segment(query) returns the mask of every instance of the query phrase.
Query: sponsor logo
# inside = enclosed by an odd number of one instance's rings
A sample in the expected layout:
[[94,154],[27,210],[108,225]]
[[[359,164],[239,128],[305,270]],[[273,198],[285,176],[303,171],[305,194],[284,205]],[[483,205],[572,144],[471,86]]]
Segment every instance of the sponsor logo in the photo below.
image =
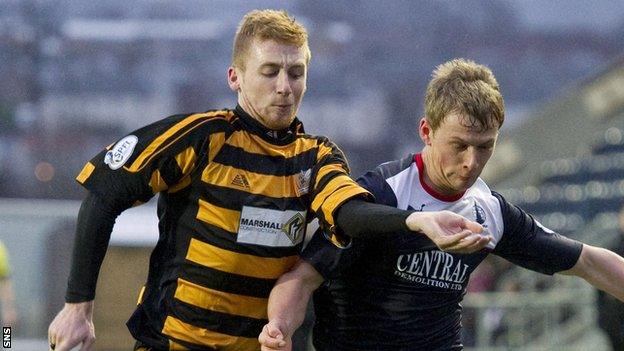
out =
[[484,224],[486,220],[486,215],[484,209],[475,202],[474,206],[476,222],[480,224],[485,228],[487,228],[487,225]]
[[306,212],[290,210],[283,211],[249,206],[244,206],[241,212],[241,216],[237,236],[237,242],[274,247],[284,247],[295,246],[302,242],[305,234]]
[[305,218],[299,213],[297,213],[292,217],[283,225],[282,230],[288,237],[291,241],[294,244],[298,242],[302,235],[305,221]]
[[421,204],[419,209],[418,210],[413,207],[410,205],[408,205],[407,210],[415,211],[420,212],[422,212],[425,206],[426,206],[425,204]]
[[448,290],[461,290],[468,277],[467,273],[469,266],[463,263],[462,260],[450,254],[440,251],[426,251],[410,254],[400,255],[397,259],[396,267],[394,275],[402,279],[423,285],[432,286]]
[[248,189],[250,189],[250,185],[247,179],[244,175],[240,174],[237,174],[233,179],[231,183],[233,185]]
[[133,135],[130,135],[125,137],[116,143],[106,154],[104,159],[104,163],[108,165],[112,170],[116,170],[122,167],[128,160],[132,154],[136,145],[138,141],[137,137]]

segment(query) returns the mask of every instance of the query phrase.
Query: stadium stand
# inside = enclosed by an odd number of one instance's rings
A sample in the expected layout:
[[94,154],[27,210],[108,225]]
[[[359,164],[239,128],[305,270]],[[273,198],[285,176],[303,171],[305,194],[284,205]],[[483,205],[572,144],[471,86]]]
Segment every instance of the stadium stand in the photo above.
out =
[[[532,213],[542,224],[569,237],[597,246],[612,247],[618,238],[618,213],[624,204],[624,93],[620,87],[624,85],[624,57],[598,75],[572,88],[563,96],[538,110],[532,118],[508,135],[503,136],[504,147],[499,150],[485,176],[494,180],[497,189],[510,201]],[[548,277],[517,267],[509,266],[493,278],[496,292],[468,293],[463,307],[470,311],[476,325],[467,350],[583,350],[610,350],[596,319],[596,291],[581,280],[563,276]],[[514,163],[503,161],[513,159]]]

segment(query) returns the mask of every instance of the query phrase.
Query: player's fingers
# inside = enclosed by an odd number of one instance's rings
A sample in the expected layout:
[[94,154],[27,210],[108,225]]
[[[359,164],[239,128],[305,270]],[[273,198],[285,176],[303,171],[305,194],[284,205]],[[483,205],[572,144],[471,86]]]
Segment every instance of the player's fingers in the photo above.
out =
[[49,350],[56,350],[57,348],[57,339],[56,334],[54,321],[53,321],[50,326],[48,330],[48,338]]
[[478,223],[464,218],[462,227],[471,231],[474,233],[480,233],[483,231],[483,227],[482,225]]
[[72,349],[75,345],[72,345],[69,341],[64,339],[60,339],[57,337],[55,346],[54,351],[68,351]]
[[80,351],[92,351],[94,346],[95,341],[95,337],[93,336],[89,336],[83,341],[82,346],[80,349]]
[[473,234],[473,235],[465,239],[460,243],[448,249],[447,251],[450,252],[462,254],[465,254],[477,252],[481,250],[487,246],[491,239],[491,236],[482,236],[478,234]]
[[470,248],[472,248],[475,244],[475,243],[479,242],[479,234],[471,234],[453,245],[446,247],[445,250],[447,252],[456,253],[460,253],[471,252]]
[[459,233],[447,235],[443,235],[439,237],[436,243],[439,248],[444,251],[456,245],[463,239],[473,234],[468,230],[464,230]]
[[271,335],[270,331],[271,327],[269,325],[265,325],[258,339],[260,344],[270,349],[278,349],[284,346],[285,342],[283,339],[283,335],[279,331],[276,336]]
[[266,326],[268,335],[274,338],[276,338],[283,339],[283,335],[280,329],[271,324],[267,324]]

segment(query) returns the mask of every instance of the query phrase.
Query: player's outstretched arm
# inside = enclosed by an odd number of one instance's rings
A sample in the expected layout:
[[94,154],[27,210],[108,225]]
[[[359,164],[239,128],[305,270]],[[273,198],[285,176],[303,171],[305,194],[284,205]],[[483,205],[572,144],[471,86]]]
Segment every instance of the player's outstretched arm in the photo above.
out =
[[579,258],[576,264],[569,270],[560,273],[570,275],[574,275],[582,278],[597,288],[610,294],[624,302],[624,258],[609,250],[584,244]]
[[48,332],[48,339],[50,344],[50,348],[56,351],[68,351],[78,345],[83,344],[79,351],[89,351],[93,349],[93,345],[95,341],[95,334],[93,322],[93,301],[76,303],[66,303],[63,309],[57,315],[49,327]]
[[292,344],[291,338],[294,332],[302,323],[305,317],[306,310],[309,299],[315,289],[317,289],[323,281],[323,277],[307,262],[300,260],[293,268],[292,270],[280,277],[271,292],[268,303],[268,315],[269,323],[265,325],[258,339],[261,345],[261,350],[265,351],[274,350],[292,350]]
[[481,235],[483,228],[480,224],[469,220],[459,215],[449,211],[438,211],[436,212],[413,212],[406,218],[405,222],[409,229],[413,231],[421,232],[426,235],[443,251],[463,254],[475,252],[484,248],[490,241],[492,237],[488,235]]

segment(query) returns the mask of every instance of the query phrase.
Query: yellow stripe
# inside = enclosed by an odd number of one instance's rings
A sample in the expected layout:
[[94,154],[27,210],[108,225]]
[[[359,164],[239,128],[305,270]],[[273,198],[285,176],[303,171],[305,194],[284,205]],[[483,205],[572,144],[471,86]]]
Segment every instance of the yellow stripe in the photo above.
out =
[[195,151],[192,146],[187,148],[187,149],[175,156],[176,161],[178,165],[182,171],[182,174],[186,175],[190,173],[193,168],[194,168],[197,157]]
[[343,167],[339,164],[331,164],[321,167],[316,176],[315,183],[315,188],[319,183],[322,179],[322,178],[332,172],[339,172],[345,174],[347,173]]
[[257,338],[252,338],[238,337],[220,333],[188,324],[181,321],[172,316],[168,316],[165,321],[162,333],[176,339],[199,345],[215,348],[226,351],[255,350],[259,350],[260,348]]
[[221,149],[225,142],[225,133],[215,133],[210,135],[209,140],[210,147],[209,148],[209,162],[212,162],[214,158],[218,153]]
[[311,208],[315,211],[317,211],[331,194],[333,193],[339,188],[346,185],[351,185],[356,184],[351,178],[344,174],[340,174],[342,175],[337,175],[333,178],[319,191],[315,197],[312,202]]
[[95,169],[95,167],[92,163],[88,162],[83,168],[79,174],[76,178],[78,182],[83,183],[87,180]]
[[244,148],[246,152],[264,155],[275,156],[281,156],[287,158],[293,157],[301,153],[312,149],[317,146],[317,140],[312,138],[298,138],[292,143],[281,146],[272,144],[267,142],[257,135],[251,134],[246,131],[238,131],[233,133],[227,140],[227,144],[232,146]]
[[145,292],[146,287],[144,286],[142,286],[139,293],[137,301],[137,305],[138,305],[143,301],[143,297]]
[[331,226],[335,225],[335,221],[333,216],[336,209],[347,200],[358,195],[370,195],[370,193],[364,189],[356,185],[346,186],[337,190],[333,193],[325,200],[321,206],[325,221]]
[[[123,168],[131,172],[137,172],[149,162],[149,160],[187,134],[198,127],[211,120],[211,117],[218,116],[219,110],[218,112],[207,114],[196,114],[188,117],[179,122],[152,141],[142,153],[137,158],[130,167],[125,167]],[[180,130],[196,121],[203,119],[205,120],[197,124],[175,139],[167,140],[174,135]],[[167,145],[163,145],[166,141]]]
[[332,154],[333,149],[324,144],[320,144],[318,148],[317,161],[321,160],[324,157],[328,155]]
[[313,201],[311,207],[313,211],[317,212],[322,211],[325,221],[330,225],[334,225],[333,213],[337,208],[339,206],[347,200],[359,194],[365,194],[370,195],[370,193],[360,186],[349,177],[346,175],[338,175],[331,180],[316,196]]
[[240,219],[240,212],[220,207],[203,200],[199,199],[198,204],[199,209],[196,218],[202,221],[218,227],[232,233],[237,233]]
[[246,276],[264,279],[276,279],[291,268],[298,259],[297,255],[278,258],[269,258],[233,252],[213,246],[195,239],[191,239],[186,259],[207,267],[221,271]]
[[267,308],[268,298],[260,298],[223,292],[207,288],[179,278],[175,294],[175,298],[181,301],[201,308],[232,315],[244,316],[259,319],[267,319]]
[[168,188],[168,186],[162,177],[159,170],[157,168],[152,174],[149,182],[149,186],[152,188],[152,192],[155,194],[160,192]]
[[[202,171],[202,181],[216,186],[245,191],[250,193],[255,194],[278,198],[289,197],[299,197],[298,188],[298,182],[300,175],[296,174],[289,176],[274,176],[257,173],[215,163],[211,163]],[[249,187],[233,181],[239,174],[245,177],[249,184]]]
[[174,342],[175,341],[169,340],[169,350],[172,351],[188,351],[189,349],[184,346]]

